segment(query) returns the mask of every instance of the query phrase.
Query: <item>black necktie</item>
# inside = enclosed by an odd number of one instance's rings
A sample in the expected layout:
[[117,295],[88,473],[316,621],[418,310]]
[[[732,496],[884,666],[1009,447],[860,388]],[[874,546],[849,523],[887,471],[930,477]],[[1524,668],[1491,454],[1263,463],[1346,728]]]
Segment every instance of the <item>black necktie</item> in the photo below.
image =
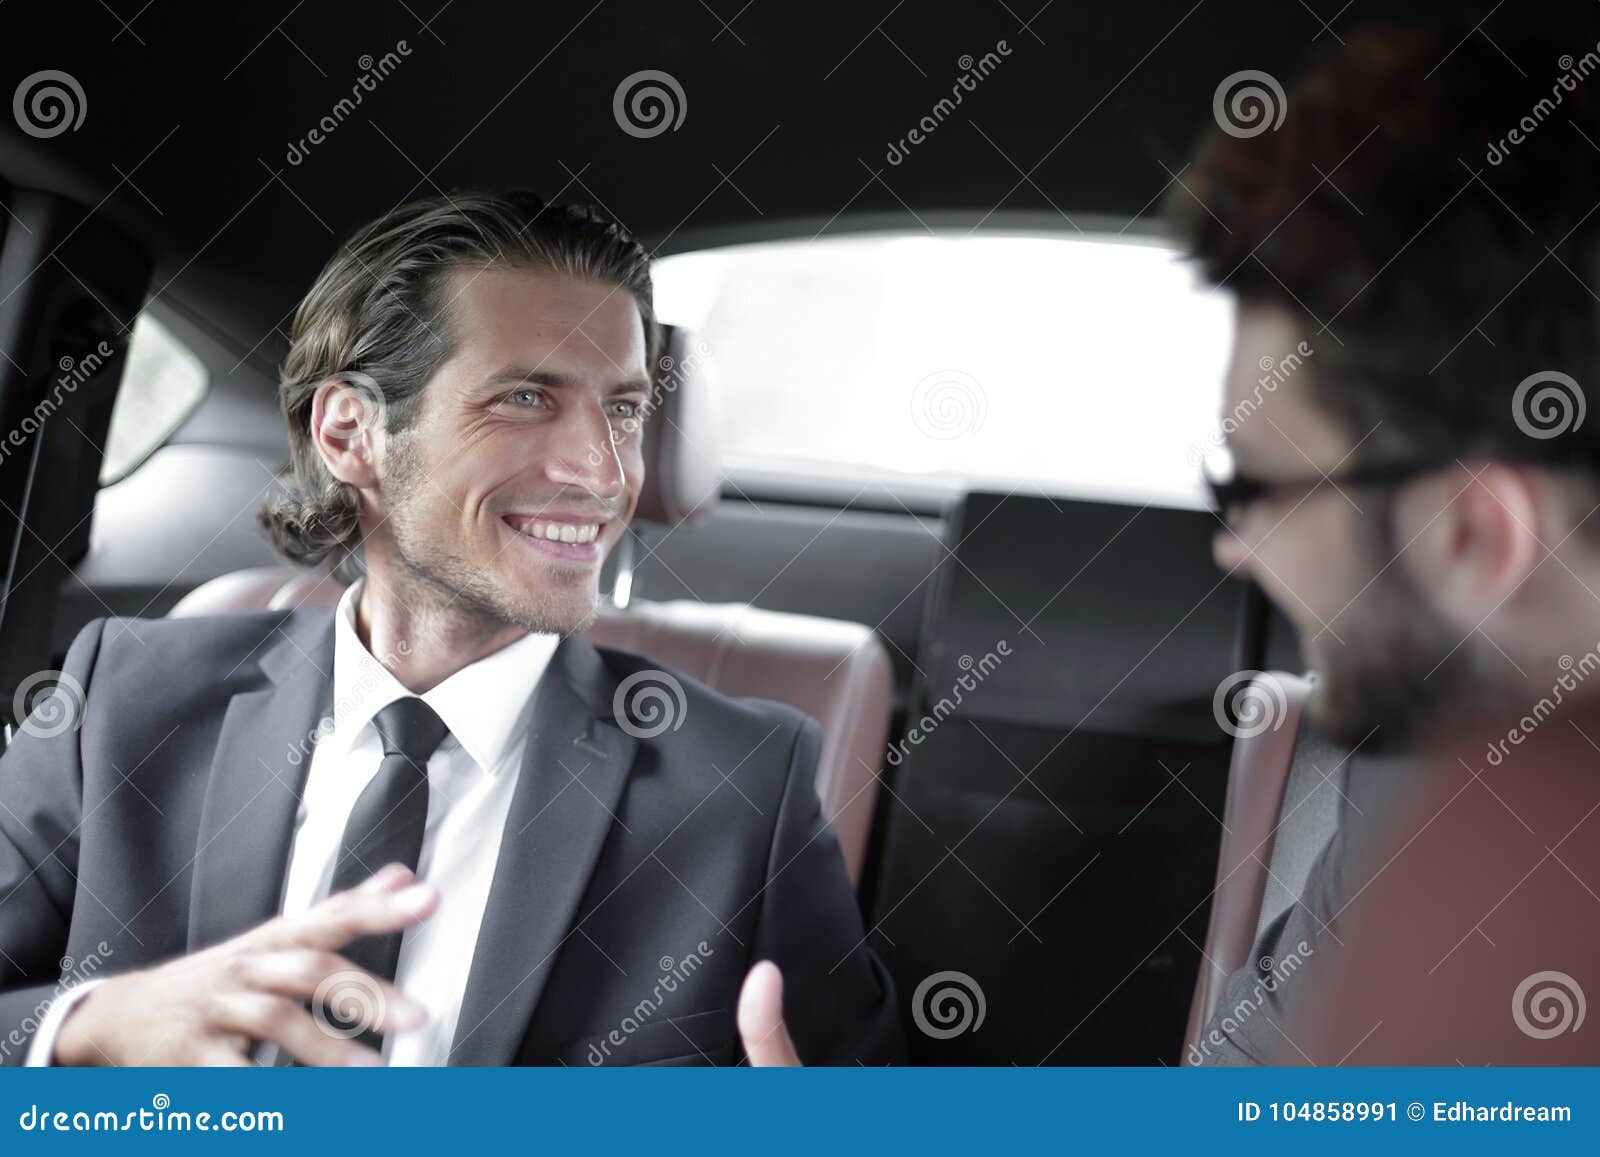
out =
[[[427,763],[449,731],[445,724],[421,698],[410,697],[395,701],[378,712],[373,721],[383,744],[384,757],[377,773],[355,803],[342,837],[329,894],[359,885],[385,865],[398,861],[415,872],[419,861],[428,809]],[[384,981],[394,980],[403,933],[364,937],[351,942],[342,952],[352,963]],[[344,1033],[359,1027],[358,1040],[378,1050],[383,1038],[359,1020],[339,1016],[334,1002],[327,1007],[328,1023]],[[381,1003],[373,992],[368,1000],[350,1000],[350,1007],[363,1009],[368,1017]]]

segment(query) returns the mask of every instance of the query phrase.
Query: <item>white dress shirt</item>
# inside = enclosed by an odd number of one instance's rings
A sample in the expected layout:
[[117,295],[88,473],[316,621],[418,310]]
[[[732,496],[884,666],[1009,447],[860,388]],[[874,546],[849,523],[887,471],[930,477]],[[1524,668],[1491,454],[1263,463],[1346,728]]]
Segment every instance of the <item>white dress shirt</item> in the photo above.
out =
[[[429,1022],[418,1030],[385,1037],[384,1053],[390,1065],[444,1065],[447,1059],[497,861],[503,831],[519,776],[534,692],[560,639],[552,634],[530,634],[460,670],[420,696],[444,721],[450,733],[428,763],[429,805],[417,875],[442,893],[436,912],[404,934],[395,979],[398,988],[429,1010]],[[298,913],[327,897],[344,829],[358,797],[378,771],[384,752],[372,718],[387,704],[412,695],[369,651],[356,632],[355,607],[362,583],[347,589],[335,611],[333,731],[314,747],[288,867],[282,913]]]

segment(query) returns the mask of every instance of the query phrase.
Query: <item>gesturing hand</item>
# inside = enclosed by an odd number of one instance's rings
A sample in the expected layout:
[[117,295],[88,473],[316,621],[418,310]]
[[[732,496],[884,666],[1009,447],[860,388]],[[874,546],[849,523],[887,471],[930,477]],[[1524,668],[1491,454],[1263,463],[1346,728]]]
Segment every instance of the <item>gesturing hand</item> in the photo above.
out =
[[331,896],[303,913],[272,919],[226,942],[161,965],[112,977],[86,996],[65,1021],[55,1045],[55,1064],[246,1066],[254,1041],[272,1042],[306,1065],[381,1065],[381,1053],[326,1029],[305,1005],[314,998],[338,1003],[342,997],[363,1007],[362,1026],[384,1034],[421,1027],[427,1012],[389,983],[357,968],[337,952],[358,937],[397,932],[426,919],[438,905],[439,893],[400,864],[387,865],[358,887]]
[[783,1017],[783,977],[777,966],[769,961],[761,961],[751,969],[742,987],[738,1006],[737,1023],[747,1056],[752,1067],[796,1067],[802,1064],[787,1030]]

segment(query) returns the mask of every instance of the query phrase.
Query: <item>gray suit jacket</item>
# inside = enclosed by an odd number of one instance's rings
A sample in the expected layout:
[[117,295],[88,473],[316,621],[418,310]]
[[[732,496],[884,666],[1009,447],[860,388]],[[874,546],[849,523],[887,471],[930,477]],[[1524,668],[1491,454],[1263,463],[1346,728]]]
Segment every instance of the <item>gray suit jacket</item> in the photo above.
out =
[[[820,742],[817,724],[786,705],[727,697],[677,674],[685,695],[677,728],[624,730],[613,716],[613,697],[620,682],[653,664],[573,637],[561,642],[535,694],[530,734],[450,1055],[452,1065],[733,1063],[742,1057],[733,1016],[739,985],[752,962],[772,958],[786,973],[786,1014],[801,1057],[812,1064],[897,1060],[902,1046],[891,983],[868,947],[836,840],[822,819],[812,783]],[[77,636],[64,665],[76,727],[25,727],[0,760],[0,1058],[15,1064],[64,971],[78,980],[91,959],[101,976],[150,965],[231,937],[277,914],[308,758],[320,721],[331,712],[332,612],[325,608],[183,620],[97,619]]]

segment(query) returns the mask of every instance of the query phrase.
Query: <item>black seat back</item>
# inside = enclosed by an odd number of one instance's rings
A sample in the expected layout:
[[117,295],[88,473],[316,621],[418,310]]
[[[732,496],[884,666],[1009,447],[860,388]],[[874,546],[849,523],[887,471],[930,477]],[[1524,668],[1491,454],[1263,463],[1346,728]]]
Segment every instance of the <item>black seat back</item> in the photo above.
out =
[[[1209,551],[1215,520],[1201,511],[973,493],[951,518],[951,548],[926,626],[924,676],[917,687],[907,735],[892,753],[885,861],[872,919],[904,1000],[913,1056],[918,1063],[1155,1063],[1177,1057],[1206,925],[1230,746],[1213,713],[1213,693],[1236,665],[1246,609],[1245,587],[1216,571]],[[981,1029],[948,1035],[928,1008],[948,971],[964,974],[985,996]]]

